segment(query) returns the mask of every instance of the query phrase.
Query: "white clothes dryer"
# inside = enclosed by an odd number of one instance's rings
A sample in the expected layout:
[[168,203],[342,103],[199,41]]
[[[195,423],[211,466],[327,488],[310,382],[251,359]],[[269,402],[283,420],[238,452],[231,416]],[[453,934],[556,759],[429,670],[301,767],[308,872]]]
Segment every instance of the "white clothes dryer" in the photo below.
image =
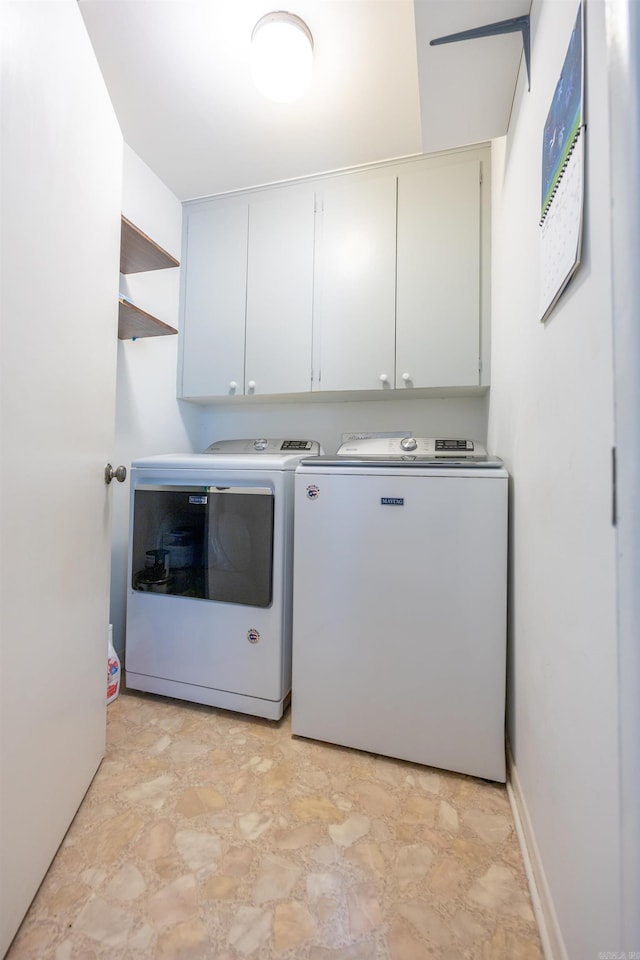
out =
[[291,637],[294,470],[303,456],[319,455],[321,446],[312,440],[254,439],[213,442],[205,453],[163,455],[136,460],[132,463],[125,665],[127,687],[274,719],[281,717],[291,686]]
[[507,473],[499,459],[487,456],[484,448],[472,440],[402,438],[357,440],[343,445],[334,458],[303,459],[296,472],[292,712],[292,733],[497,781],[505,781],[505,688],[507,557]]

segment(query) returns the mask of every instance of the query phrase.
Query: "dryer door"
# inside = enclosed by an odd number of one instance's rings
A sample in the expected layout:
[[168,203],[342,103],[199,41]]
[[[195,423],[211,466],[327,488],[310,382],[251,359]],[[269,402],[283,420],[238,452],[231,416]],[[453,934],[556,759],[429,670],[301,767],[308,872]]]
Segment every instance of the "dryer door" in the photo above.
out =
[[167,486],[140,487],[135,490],[132,553],[132,588],[137,591],[164,594],[268,608],[272,601],[274,499],[272,490],[265,487]]

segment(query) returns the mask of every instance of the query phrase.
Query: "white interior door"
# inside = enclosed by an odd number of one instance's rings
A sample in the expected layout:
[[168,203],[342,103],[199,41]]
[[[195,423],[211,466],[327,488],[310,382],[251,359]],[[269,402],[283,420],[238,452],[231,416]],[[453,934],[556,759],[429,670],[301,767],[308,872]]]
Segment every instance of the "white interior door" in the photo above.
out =
[[2,4],[2,184],[0,554],[0,956],[5,953],[103,756],[105,736],[106,657],[110,550],[110,499],[117,492],[104,484],[104,468],[113,444],[122,152],[121,135],[75,1]]

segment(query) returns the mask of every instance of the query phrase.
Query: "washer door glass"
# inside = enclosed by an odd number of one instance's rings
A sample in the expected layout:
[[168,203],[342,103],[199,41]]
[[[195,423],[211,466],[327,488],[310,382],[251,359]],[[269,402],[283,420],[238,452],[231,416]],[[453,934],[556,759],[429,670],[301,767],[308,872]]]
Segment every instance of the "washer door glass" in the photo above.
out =
[[272,598],[274,498],[272,489],[257,487],[208,487],[142,486],[135,489],[132,547],[132,590],[263,607],[270,606]]

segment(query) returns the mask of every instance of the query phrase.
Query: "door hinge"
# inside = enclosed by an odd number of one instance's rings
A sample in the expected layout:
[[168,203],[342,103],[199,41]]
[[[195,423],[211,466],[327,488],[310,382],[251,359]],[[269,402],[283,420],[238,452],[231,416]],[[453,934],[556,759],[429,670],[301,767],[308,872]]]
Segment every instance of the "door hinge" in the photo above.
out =
[[612,524],[615,528],[617,524],[617,457],[616,448],[615,445],[612,449]]

